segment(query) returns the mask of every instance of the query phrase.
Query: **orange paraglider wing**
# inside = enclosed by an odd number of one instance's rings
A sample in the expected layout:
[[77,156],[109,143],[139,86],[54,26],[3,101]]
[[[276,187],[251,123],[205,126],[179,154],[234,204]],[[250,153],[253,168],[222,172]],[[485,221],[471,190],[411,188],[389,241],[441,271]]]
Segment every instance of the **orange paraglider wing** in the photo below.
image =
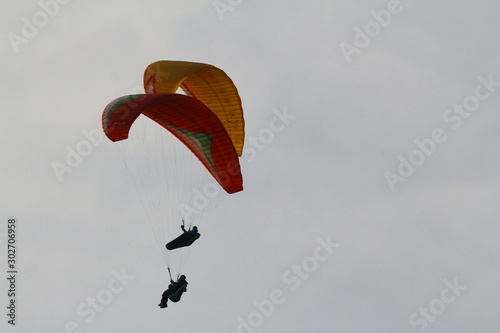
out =
[[237,90],[234,84],[224,71],[212,65],[200,63],[181,61],[158,61],[148,66],[145,71],[143,80],[146,93],[175,93],[180,86],[188,95],[199,100],[207,106],[221,121],[229,135],[237,152],[238,156],[242,155],[244,140],[244,121],[241,100]]

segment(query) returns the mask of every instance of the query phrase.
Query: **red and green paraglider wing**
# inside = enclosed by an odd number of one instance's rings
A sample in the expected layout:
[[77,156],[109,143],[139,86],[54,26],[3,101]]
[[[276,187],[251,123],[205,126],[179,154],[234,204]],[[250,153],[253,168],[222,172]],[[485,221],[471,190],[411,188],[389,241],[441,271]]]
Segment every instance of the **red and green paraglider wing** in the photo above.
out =
[[127,139],[131,126],[141,113],[150,118],[172,133],[191,150],[228,194],[243,190],[242,177],[237,153],[231,139],[220,120],[210,109],[197,99],[179,94],[140,94],[120,97],[108,104],[103,112],[102,119],[102,126],[107,137],[112,141],[118,141]]

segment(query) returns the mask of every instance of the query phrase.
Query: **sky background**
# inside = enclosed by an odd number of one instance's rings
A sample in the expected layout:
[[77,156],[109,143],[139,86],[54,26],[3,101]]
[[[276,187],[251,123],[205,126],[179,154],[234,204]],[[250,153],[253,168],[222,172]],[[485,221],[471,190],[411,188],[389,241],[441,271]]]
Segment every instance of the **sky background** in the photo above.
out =
[[[0,276],[7,276],[7,219],[17,219],[17,247],[16,326],[7,323],[8,280],[0,279],[1,332],[251,332],[368,332],[373,333],[454,332],[499,332],[499,245],[500,91],[499,3],[495,1],[273,1],[67,1],[0,2],[1,106],[0,138],[3,143],[1,162]],[[245,191],[225,197],[210,216],[184,267],[190,287],[180,302],[161,310],[156,306],[169,281],[165,265],[117,146],[99,134],[102,109],[118,96],[141,92],[143,70],[156,60],[181,60],[210,63],[224,70],[238,87],[245,113],[247,142],[241,161]],[[72,166],[68,165],[68,151],[92,147]],[[58,178],[54,164],[72,169]],[[276,114],[287,115],[280,124]]]

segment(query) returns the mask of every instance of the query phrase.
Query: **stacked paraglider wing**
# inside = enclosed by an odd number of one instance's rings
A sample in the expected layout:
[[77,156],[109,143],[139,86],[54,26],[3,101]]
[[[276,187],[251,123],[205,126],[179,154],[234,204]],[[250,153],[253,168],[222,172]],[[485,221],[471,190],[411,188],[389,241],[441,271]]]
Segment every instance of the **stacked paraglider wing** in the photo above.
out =
[[228,194],[243,190],[242,177],[237,153],[231,139],[219,118],[204,104],[195,98],[179,94],[152,93],[124,96],[114,100],[105,109],[102,116],[102,126],[107,137],[112,141],[126,140],[131,127],[135,120],[142,114],[150,118],[169,131],[188,147]]
[[225,72],[218,68],[209,64],[181,61],[157,61],[146,68],[143,80],[146,93],[175,93],[180,86],[188,95],[199,100],[207,106],[221,121],[229,135],[237,152],[238,156],[242,155],[244,139],[244,121],[241,100],[236,87],[233,82]]

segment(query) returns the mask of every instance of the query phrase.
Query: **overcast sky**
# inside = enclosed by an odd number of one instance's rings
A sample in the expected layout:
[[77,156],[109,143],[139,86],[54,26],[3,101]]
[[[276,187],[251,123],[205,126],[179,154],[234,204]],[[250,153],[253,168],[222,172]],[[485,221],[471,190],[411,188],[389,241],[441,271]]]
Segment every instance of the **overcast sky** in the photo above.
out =
[[[351,1],[261,1],[253,0],[135,1],[30,0],[0,2],[2,119],[0,133],[3,146],[1,163],[0,270],[9,279],[7,236],[10,218],[16,221],[16,252],[15,297],[9,296],[10,280],[0,279],[1,332],[293,332],[440,333],[499,332],[499,268],[500,70],[500,4],[496,1],[431,1],[427,0]],[[240,92],[246,120],[246,147],[241,160],[245,191],[211,200],[212,212],[200,226],[202,234],[182,266],[190,286],[180,302],[160,310],[157,305],[169,282],[162,250],[158,245],[119,148],[102,135],[100,120],[103,108],[115,98],[142,91],[142,74],[147,65],[159,60],[185,60],[212,64],[226,71]],[[15,302],[15,326],[8,323],[11,299]],[[179,221],[168,221],[174,228],[176,237]]]

